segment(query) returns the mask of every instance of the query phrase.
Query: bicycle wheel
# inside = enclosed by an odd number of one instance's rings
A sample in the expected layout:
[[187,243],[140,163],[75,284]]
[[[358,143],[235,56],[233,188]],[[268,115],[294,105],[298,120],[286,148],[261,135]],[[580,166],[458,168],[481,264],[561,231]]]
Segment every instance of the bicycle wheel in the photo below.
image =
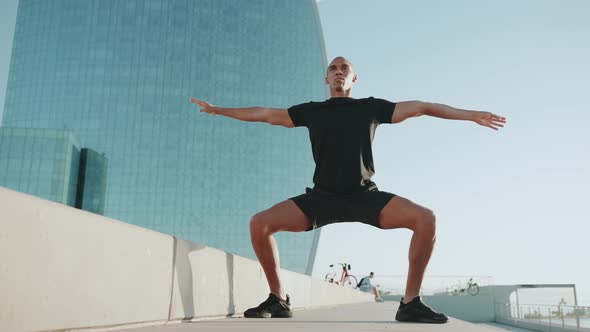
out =
[[358,282],[355,276],[353,275],[347,275],[349,276],[345,277],[343,284],[344,287],[355,289],[357,288]]
[[461,292],[460,288],[453,288],[450,293],[452,294],[450,295],[457,296],[461,294]]
[[326,274],[325,279],[325,281],[332,283],[334,282],[334,274],[330,273],[328,274]]
[[472,295],[473,296],[477,295],[479,292],[479,286],[475,283],[473,284],[471,284],[468,289],[468,293]]

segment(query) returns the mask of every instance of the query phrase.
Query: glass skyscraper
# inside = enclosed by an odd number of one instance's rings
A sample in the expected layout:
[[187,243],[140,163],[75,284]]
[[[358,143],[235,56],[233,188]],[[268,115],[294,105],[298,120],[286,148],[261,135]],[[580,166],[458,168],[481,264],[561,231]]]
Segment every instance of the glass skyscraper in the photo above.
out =
[[[249,222],[252,215],[281,201],[304,192],[305,186],[312,185],[313,161],[306,131],[205,115],[187,100],[193,96],[227,107],[253,106],[286,107],[311,100],[324,100],[328,94],[323,82],[326,58],[315,0],[58,0],[46,1],[20,0],[7,87],[3,126],[13,128],[46,128],[72,131],[81,146],[99,152],[106,162],[96,164],[94,172],[107,178],[97,181],[102,188],[90,189],[105,199],[93,208],[107,216],[249,257],[254,258],[249,239]],[[283,267],[295,271],[311,273],[319,231],[300,234],[281,234],[277,235]],[[32,178],[20,176],[8,186],[26,192]]]

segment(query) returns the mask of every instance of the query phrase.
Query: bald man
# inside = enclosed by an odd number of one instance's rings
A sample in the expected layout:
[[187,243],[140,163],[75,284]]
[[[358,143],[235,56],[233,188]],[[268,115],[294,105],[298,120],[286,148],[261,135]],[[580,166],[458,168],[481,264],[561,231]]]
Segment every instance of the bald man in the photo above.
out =
[[258,306],[247,310],[243,316],[251,318],[292,317],[289,295],[286,295],[280,277],[279,254],[273,234],[280,231],[295,232],[306,232],[332,223],[345,222],[359,222],[382,229],[406,228],[413,231],[409,252],[409,267],[405,294],[400,303],[395,319],[402,322],[445,323],[448,319],[446,315],[436,312],[421,301],[419,294],[425,271],[433,250],[436,237],[436,220],[433,211],[398,195],[379,190],[371,178],[375,173],[371,145],[378,124],[398,124],[409,118],[425,115],[446,119],[472,121],[482,126],[497,130],[505,124],[505,118],[491,113],[459,109],[444,105],[417,101],[393,102],[373,97],[357,99],[351,97],[352,89],[358,78],[351,62],[342,57],[335,57],[328,66],[325,81],[329,86],[331,98],[320,102],[310,102],[292,106],[288,109],[258,107],[244,108],[221,108],[195,98],[189,99],[201,107],[201,112],[225,116],[244,121],[259,122],[290,128],[303,126],[308,128],[316,167],[313,178],[314,188],[306,188],[305,193],[279,203],[253,216],[250,222],[251,243],[264,271],[270,290],[268,298]]

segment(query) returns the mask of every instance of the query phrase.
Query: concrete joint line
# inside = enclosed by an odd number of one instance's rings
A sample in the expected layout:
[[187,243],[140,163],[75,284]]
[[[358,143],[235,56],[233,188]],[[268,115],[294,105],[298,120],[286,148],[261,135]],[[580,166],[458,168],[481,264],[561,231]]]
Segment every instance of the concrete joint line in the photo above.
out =
[[172,271],[171,276],[170,291],[169,310],[167,322],[171,321],[171,317],[173,301],[174,285],[176,267],[177,245],[177,239],[174,235],[173,238],[172,236],[173,240],[172,250],[173,254]]

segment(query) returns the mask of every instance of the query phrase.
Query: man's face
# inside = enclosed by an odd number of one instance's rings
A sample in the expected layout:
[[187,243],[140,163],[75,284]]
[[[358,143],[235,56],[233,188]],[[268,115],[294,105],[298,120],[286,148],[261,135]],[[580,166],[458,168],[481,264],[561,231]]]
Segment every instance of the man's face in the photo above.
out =
[[352,86],[357,80],[357,76],[354,72],[351,63],[347,60],[343,58],[339,57],[333,60],[328,67],[327,71],[327,75],[325,79],[326,83],[330,86],[331,89],[338,91],[344,91],[349,90]]

